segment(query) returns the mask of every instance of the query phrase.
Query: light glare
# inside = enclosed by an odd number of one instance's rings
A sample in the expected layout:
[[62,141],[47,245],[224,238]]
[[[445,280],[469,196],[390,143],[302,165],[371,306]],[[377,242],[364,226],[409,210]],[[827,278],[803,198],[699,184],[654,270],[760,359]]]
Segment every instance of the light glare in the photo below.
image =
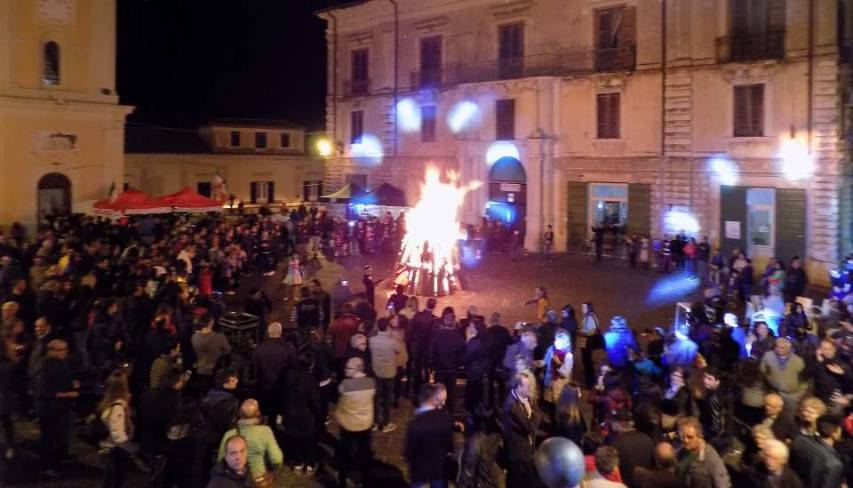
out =
[[371,134],[364,134],[358,143],[353,143],[350,148],[351,154],[353,157],[370,159],[375,162],[381,161],[384,155],[382,145],[378,138]]
[[726,186],[733,186],[737,185],[739,173],[737,167],[734,162],[727,158],[723,157],[714,157],[708,161],[708,166],[710,171],[719,184]]
[[419,131],[421,127],[421,111],[419,105],[415,101],[410,98],[404,98],[398,102],[396,111],[397,113],[398,127],[404,132],[410,133]]
[[698,222],[694,216],[685,210],[670,210],[666,213],[665,220],[667,228],[672,232],[676,232],[683,231],[689,234],[697,234],[700,229]]
[[518,148],[512,143],[504,141],[496,141],[489,146],[486,153],[486,162],[490,165],[505,157],[510,157],[520,161],[520,154]]
[[806,144],[795,138],[787,138],[782,141],[779,155],[782,161],[782,169],[787,179],[795,181],[804,179],[812,175],[814,170],[814,163]]
[[318,153],[321,157],[329,157],[332,152],[332,146],[331,142],[327,139],[321,139],[317,141],[316,146]]
[[454,134],[461,132],[467,128],[471,124],[472,124],[478,114],[479,110],[478,106],[474,103],[470,101],[462,101],[454,106],[448,115],[448,126]]

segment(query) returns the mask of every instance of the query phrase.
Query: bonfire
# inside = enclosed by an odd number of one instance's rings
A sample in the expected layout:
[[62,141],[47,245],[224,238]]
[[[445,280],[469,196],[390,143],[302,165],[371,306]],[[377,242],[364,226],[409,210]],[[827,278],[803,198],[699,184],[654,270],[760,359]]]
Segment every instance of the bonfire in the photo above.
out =
[[458,242],[465,237],[458,219],[458,214],[466,193],[480,186],[478,181],[461,187],[458,181],[458,175],[451,170],[443,180],[440,170],[430,165],[426,171],[420,199],[417,203],[406,215],[406,233],[402,240],[399,264],[395,276],[394,283],[405,285],[409,294],[428,296],[439,296],[449,294],[462,289],[459,278],[460,264]]

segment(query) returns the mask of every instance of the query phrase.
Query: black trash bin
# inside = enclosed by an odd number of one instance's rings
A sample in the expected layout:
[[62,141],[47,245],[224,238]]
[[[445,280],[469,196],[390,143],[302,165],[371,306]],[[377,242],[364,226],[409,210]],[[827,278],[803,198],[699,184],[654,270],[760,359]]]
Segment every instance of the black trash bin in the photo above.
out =
[[222,331],[226,336],[234,349],[242,353],[250,351],[260,323],[260,318],[254,315],[242,312],[232,312],[227,312],[219,319],[218,323]]

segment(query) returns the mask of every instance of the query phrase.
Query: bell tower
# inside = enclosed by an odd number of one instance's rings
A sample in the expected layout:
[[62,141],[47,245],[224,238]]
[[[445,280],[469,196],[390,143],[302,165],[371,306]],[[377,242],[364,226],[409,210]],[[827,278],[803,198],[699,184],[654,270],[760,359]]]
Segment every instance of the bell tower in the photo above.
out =
[[125,116],[133,109],[120,105],[115,86],[116,44],[116,0],[0,0],[0,175],[0,227],[16,221],[26,224],[35,224],[46,216],[88,211],[92,202],[105,196],[111,184],[122,185],[124,158],[123,144]]

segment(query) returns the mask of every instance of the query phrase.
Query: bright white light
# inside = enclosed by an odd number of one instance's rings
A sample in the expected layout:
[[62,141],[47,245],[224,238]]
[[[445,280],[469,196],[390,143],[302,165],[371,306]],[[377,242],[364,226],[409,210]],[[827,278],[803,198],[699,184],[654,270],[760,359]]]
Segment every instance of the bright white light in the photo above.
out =
[[409,133],[419,131],[421,127],[421,113],[419,105],[415,101],[410,98],[404,98],[397,103],[397,109],[396,111],[399,130]]
[[332,152],[332,145],[329,140],[324,138],[317,141],[316,146],[318,152],[321,157],[329,157]]
[[496,141],[489,146],[486,153],[486,160],[489,165],[493,164],[497,161],[505,157],[511,157],[520,160],[520,154],[518,148],[512,143],[504,141]]
[[459,133],[466,129],[476,118],[479,112],[478,106],[474,103],[470,101],[462,101],[454,106],[449,113],[448,116],[447,122],[450,129],[453,133]]
[[683,231],[689,234],[697,234],[700,229],[698,222],[694,216],[688,212],[683,210],[669,210],[665,216],[665,223],[667,228],[672,232],[678,232]]
[[737,185],[739,173],[737,167],[733,161],[724,157],[713,157],[708,162],[708,168],[718,183],[722,185],[729,186]]
[[803,179],[812,175],[814,171],[814,163],[805,143],[795,138],[785,138],[782,142],[779,156],[782,161],[782,168],[783,172],[787,178],[794,181]]
[[364,134],[361,138],[360,142],[351,144],[350,152],[353,157],[370,159],[376,162],[380,161],[383,157],[383,151],[382,144],[376,136],[369,134]]

